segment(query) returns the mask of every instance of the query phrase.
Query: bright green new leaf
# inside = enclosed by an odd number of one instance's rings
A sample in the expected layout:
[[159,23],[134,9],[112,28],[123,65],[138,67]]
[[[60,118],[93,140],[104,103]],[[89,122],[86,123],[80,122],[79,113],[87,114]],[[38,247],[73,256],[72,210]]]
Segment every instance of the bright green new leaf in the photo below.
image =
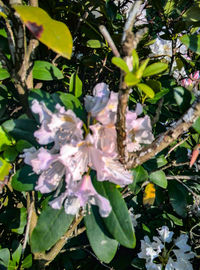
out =
[[193,34],[195,35],[184,35],[181,37],[180,38],[181,42],[185,45],[191,50],[197,53],[198,54],[200,54],[200,33],[199,35]]
[[140,84],[137,84],[137,87],[148,96],[148,97],[153,98],[154,96],[155,95],[153,89],[152,91],[152,87],[151,89],[148,85],[142,83],[138,83]]
[[168,184],[165,174],[163,171],[159,170],[160,171],[156,171],[152,173],[151,173],[149,177],[150,181],[159,186],[163,188],[167,188],[167,184]]
[[130,73],[127,73],[125,77],[125,81],[128,87],[129,86],[133,86],[139,83],[140,82],[140,78],[139,80],[132,72],[128,72]]
[[33,71],[33,77],[34,79],[43,80],[49,81],[57,79],[63,79],[64,77],[62,73],[57,67],[50,63],[46,61],[36,61],[34,62]]
[[147,59],[143,61],[139,68],[136,72],[136,76],[138,79],[142,79],[141,78],[143,75],[143,73],[146,68],[146,66],[147,66],[150,59]]
[[196,121],[194,123],[192,127],[200,134],[200,117],[198,117]]
[[0,151],[3,151],[4,150],[9,146],[13,145],[15,142],[15,140],[0,126]]
[[94,49],[97,48],[101,48],[105,46],[106,45],[98,40],[96,40],[90,39],[92,40],[88,40],[87,43],[87,47],[94,48]]
[[27,27],[37,39],[38,39],[47,46],[53,50],[57,53],[68,59],[70,59],[72,51],[72,37],[70,32],[68,28],[64,23],[51,19],[49,15],[42,9],[38,7],[16,5],[11,6],[16,10],[20,17]]
[[8,176],[9,172],[12,167],[11,164],[6,161],[0,157],[0,181],[4,181],[5,177]]
[[153,75],[158,74],[162,72],[167,69],[168,65],[165,63],[157,62],[159,63],[154,63],[146,67],[146,68],[143,73],[143,77],[148,77]]
[[86,226],[88,239],[94,252],[101,262],[102,261],[108,263],[112,260],[117,250],[118,244],[118,242],[112,238],[106,229],[102,219],[99,215],[98,210],[96,207],[92,207],[89,214],[88,214],[84,217],[84,221]]
[[137,71],[137,70],[139,66],[139,58],[137,53],[135,49],[134,48],[132,52],[133,62],[133,72]]
[[2,80],[6,79],[10,77],[10,75],[6,69],[0,67],[0,80]]
[[80,97],[82,94],[82,82],[78,76],[78,75],[76,72],[72,74],[70,78],[69,92],[73,92],[76,98]]
[[129,69],[126,63],[122,58],[118,57],[113,57],[112,59],[112,63],[122,70],[126,73],[129,73]]

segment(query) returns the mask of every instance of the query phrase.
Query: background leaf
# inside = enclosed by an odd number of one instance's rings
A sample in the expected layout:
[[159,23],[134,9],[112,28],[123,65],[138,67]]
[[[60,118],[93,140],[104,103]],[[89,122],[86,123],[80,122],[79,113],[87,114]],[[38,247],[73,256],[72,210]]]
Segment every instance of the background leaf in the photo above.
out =
[[149,175],[149,177],[150,181],[159,186],[163,188],[167,188],[167,184],[168,184],[165,174],[163,171],[159,170],[159,171],[154,172]]
[[33,77],[34,79],[43,80],[49,81],[57,79],[63,79],[64,77],[62,73],[57,67],[50,63],[46,61],[36,61],[34,62],[33,71]]

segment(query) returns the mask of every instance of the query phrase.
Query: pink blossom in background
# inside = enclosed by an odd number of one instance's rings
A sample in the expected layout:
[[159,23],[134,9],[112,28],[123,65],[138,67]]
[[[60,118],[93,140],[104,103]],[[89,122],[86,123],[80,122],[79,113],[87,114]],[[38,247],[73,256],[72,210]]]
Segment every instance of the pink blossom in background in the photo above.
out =
[[181,86],[186,87],[184,88],[190,89],[194,87],[198,82],[199,84],[200,76],[199,71],[197,71],[195,72],[190,74],[189,77],[182,80],[181,81]]

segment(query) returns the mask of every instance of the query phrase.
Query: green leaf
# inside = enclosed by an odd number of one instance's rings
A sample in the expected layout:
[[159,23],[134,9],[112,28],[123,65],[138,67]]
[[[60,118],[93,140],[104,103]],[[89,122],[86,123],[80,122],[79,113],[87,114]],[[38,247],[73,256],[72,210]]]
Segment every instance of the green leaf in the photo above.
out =
[[27,149],[32,147],[32,143],[31,145],[28,141],[24,140],[21,140],[17,141],[17,142],[15,146],[18,152],[23,152],[24,149]]
[[164,12],[166,16],[169,16],[172,11],[173,11],[175,7],[175,3],[174,0],[168,0],[165,5],[164,8]]
[[1,249],[0,250],[0,265],[2,265],[6,267],[8,267],[10,258],[10,254],[9,249],[5,248]]
[[132,72],[128,72],[130,73],[127,73],[125,77],[125,81],[128,87],[129,86],[133,86],[139,83],[140,82],[140,78],[139,80]]
[[16,10],[27,27],[37,39],[38,39],[47,46],[53,50],[57,53],[62,55],[64,57],[70,59],[72,51],[72,37],[68,28],[64,23],[51,19],[49,15],[42,9],[38,7],[28,6],[16,5],[11,6]]
[[35,79],[49,81],[57,79],[63,79],[64,77],[62,73],[57,67],[50,63],[45,61],[36,61],[34,62],[33,71],[33,78]]
[[13,145],[15,142],[15,141],[2,127],[1,125],[0,127],[0,139],[1,137],[0,144],[0,152],[4,150],[9,146]]
[[142,79],[141,78],[143,75],[143,73],[146,68],[146,66],[147,66],[150,59],[149,58],[145,60],[144,60],[137,71],[136,72],[136,76],[138,79]]
[[18,191],[29,191],[33,190],[35,186],[38,179],[38,175],[37,175],[32,171],[32,167],[28,165],[24,165],[21,169],[17,170],[17,171],[12,178],[12,182],[11,182],[13,189],[17,190]]
[[200,4],[199,2],[195,2],[194,0],[194,2],[190,8],[184,12],[182,16],[184,20],[192,22],[196,22],[200,21],[200,16],[199,18],[200,10]]
[[129,73],[129,69],[126,63],[122,58],[118,57],[113,57],[111,61],[113,61],[111,62],[126,73]]
[[191,50],[197,53],[198,54],[200,54],[200,35],[199,35],[193,34],[195,35],[184,35],[181,37],[180,38],[181,42],[187,47]]
[[163,171],[159,170],[159,171],[154,172],[149,175],[149,177],[150,181],[159,186],[163,188],[167,188],[167,184],[168,184],[165,174]]
[[158,74],[162,72],[167,69],[168,65],[165,63],[157,62],[159,63],[154,63],[146,67],[146,68],[143,73],[143,77],[148,77],[153,75]]
[[187,216],[187,193],[188,193],[184,187],[179,183],[176,181],[169,181],[168,186],[168,190],[170,201],[171,204],[176,213],[184,218]]
[[90,39],[92,40],[88,40],[87,43],[87,47],[94,48],[94,49],[97,48],[101,48],[105,46],[106,45],[98,40],[96,40]]
[[5,150],[3,154],[3,158],[8,162],[12,162],[15,161],[16,157],[18,156],[18,152],[16,151],[15,147],[9,147],[6,149]]
[[17,119],[15,120],[9,120],[3,123],[2,125],[3,129],[7,132],[17,140],[24,139],[36,146],[38,145],[36,141],[34,136],[34,132],[37,128],[37,125],[35,121],[30,119]]
[[4,181],[5,177],[8,176],[9,172],[12,167],[11,164],[6,161],[0,157],[0,181]]
[[2,80],[6,79],[10,77],[10,75],[6,69],[0,67],[0,80]]
[[133,179],[133,183],[130,184],[129,187],[133,193],[138,193],[140,189],[140,186],[139,188],[138,183],[142,183],[148,180],[148,172],[141,166],[139,166],[137,167],[133,169],[132,168]]
[[153,89],[152,91],[152,87],[151,89],[147,84],[139,83],[138,85],[137,83],[137,87],[148,96],[148,97],[153,98],[154,96],[155,95]]
[[200,135],[200,118],[199,116],[192,126]]
[[22,251],[22,246],[19,242],[19,244],[17,248],[12,255],[12,260],[18,264],[20,260]]
[[48,206],[48,207],[44,209],[38,219],[38,220],[37,224],[32,233],[30,242],[31,244],[31,248],[32,252],[42,252],[49,249],[62,237],[69,227],[75,217],[72,215],[67,215],[65,212],[64,208],[60,209],[61,210],[56,210]]
[[22,267],[26,269],[30,268],[32,265],[32,254],[28,254],[30,255],[26,256],[22,263]]
[[136,72],[138,70],[139,64],[139,58],[137,53],[135,49],[133,49],[132,54],[133,60],[132,64],[133,62],[133,72]]
[[27,220],[27,211],[25,207],[21,207],[23,208],[20,208],[20,218],[18,219],[17,226],[18,224],[17,228],[13,228],[11,229],[13,233],[14,232],[19,234],[23,234],[24,232],[24,227],[26,226]]
[[72,74],[70,78],[69,92],[73,92],[76,98],[77,96],[77,98],[80,97],[82,94],[82,82],[78,76],[76,72]]
[[112,260],[115,255],[116,251],[117,251],[118,243],[116,240],[112,239],[105,227],[105,226],[102,219],[99,215],[98,213],[98,209],[95,208],[97,207],[92,207],[90,211],[90,214],[88,214],[84,217],[84,221],[86,226],[87,231],[87,235],[91,246],[94,252],[101,262],[102,261],[108,263]]
[[183,220],[169,213],[165,213],[167,214],[163,214],[163,217],[171,220],[171,222],[172,220],[174,224],[178,226],[183,226]]
[[125,202],[120,192],[116,187],[115,185],[109,182],[103,182],[93,181],[94,185],[96,189],[101,195],[105,197],[109,200],[112,207],[112,211],[108,217],[103,219],[105,223],[108,230],[119,243],[124,246],[130,248],[134,248],[136,243],[136,241],[133,227],[131,219]]

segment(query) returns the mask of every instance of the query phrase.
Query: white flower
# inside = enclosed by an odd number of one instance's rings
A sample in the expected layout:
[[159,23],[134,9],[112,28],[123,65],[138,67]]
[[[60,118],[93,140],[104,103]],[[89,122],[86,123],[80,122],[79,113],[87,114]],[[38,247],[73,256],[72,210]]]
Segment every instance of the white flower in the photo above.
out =
[[157,230],[159,234],[162,241],[165,242],[170,243],[172,239],[172,237],[174,233],[169,231],[169,228],[166,226],[162,226],[162,229],[161,230]]

